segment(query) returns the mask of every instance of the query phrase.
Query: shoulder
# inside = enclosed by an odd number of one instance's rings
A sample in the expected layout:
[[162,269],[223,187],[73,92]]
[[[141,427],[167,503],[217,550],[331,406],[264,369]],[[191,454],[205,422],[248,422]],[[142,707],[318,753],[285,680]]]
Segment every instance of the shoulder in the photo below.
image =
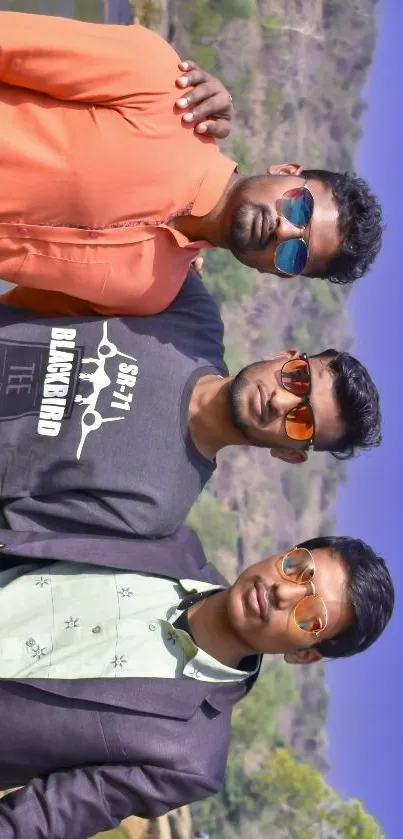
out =
[[206,361],[219,369],[226,376],[227,371],[224,361],[224,326],[218,305],[196,273],[191,269],[188,273],[182,288],[166,313],[171,322],[177,324],[189,351],[193,357]]
[[145,61],[152,66],[157,65],[158,73],[163,73],[164,69],[174,69],[177,75],[178,69],[179,57],[172,46],[163,38],[153,30],[139,24],[135,24],[130,26],[125,27],[113,25],[109,29],[113,36],[126,39],[142,50],[141,59]]
[[191,561],[197,569],[201,572],[200,576],[215,585],[229,585],[226,579],[213,564],[208,561],[204,551],[203,546],[199,537],[193,528],[186,525],[181,525],[171,538],[174,545],[180,547],[181,551],[186,554],[187,559]]
[[191,267],[188,272],[185,280],[180,291],[172,305],[175,309],[183,309],[185,310],[197,301],[200,308],[196,314],[201,315],[206,312],[211,316],[215,316],[222,324],[219,308],[216,302],[205,286],[198,274]]

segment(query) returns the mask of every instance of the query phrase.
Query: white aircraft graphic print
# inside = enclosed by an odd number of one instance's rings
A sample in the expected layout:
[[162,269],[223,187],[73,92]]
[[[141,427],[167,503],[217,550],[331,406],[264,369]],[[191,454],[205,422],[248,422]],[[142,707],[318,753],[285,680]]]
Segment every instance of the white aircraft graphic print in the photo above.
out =
[[137,362],[135,358],[119,351],[116,345],[109,341],[107,330],[107,320],[103,324],[103,334],[97,349],[97,358],[82,358],[82,364],[92,364],[96,366],[92,372],[83,372],[79,373],[79,380],[91,383],[94,390],[88,396],[76,395],[75,402],[81,405],[86,406],[81,418],[81,437],[76,455],[78,461],[80,458],[88,435],[97,430],[105,423],[123,420],[126,416],[110,417],[103,417],[97,409],[97,404],[100,393],[112,383],[110,378],[105,370],[106,361],[112,357],[119,356],[130,361]]

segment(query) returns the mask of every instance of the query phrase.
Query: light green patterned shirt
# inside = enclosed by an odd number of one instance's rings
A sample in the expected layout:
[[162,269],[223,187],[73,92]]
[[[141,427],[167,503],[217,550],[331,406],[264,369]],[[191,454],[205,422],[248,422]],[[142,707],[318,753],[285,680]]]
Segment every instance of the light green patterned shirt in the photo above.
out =
[[60,679],[138,677],[179,678],[189,677],[211,682],[238,682],[251,675],[251,671],[238,670],[222,664],[196,646],[187,632],[175,628],[173,624],[182,612],[177,608],[182,599],[191,593],[212,591],[221,587],[193,580],[175,580],[139,573],[127,572],[68,562],[53,562],[43,566],[31,564],[0,572],[0,679],[53,678]]

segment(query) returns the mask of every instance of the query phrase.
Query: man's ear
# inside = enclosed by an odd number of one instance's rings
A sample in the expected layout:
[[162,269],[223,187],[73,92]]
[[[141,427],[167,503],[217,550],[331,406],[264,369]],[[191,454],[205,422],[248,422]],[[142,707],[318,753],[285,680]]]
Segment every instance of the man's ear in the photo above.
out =
[[300,449],[291,449],[279,447],[273,447],[270,451],[272,457],[282,460],[282,461],[290,464],[297,465],[301,464],[307,461],[308,457],[308,452],[304,450]]
[[313,647],[306,649],[298,650],[293,653],[285,653],[284,658],[285,662],[289,664],[302,664],[304,665],[316,663],[322,659],[322,657],[318,650]]
[[283,350],[271,356],[266,360],[271,360],[284,359],[284,361],[291,360],[301,355],[301,351],[296,348],[291,348],[289,349]]
[[301,164],[296,162],[292,163],[288,163],[274,164],[270,165],[267,169],[268,174],[273,176],[280,175],[284,175],[299,176],[303,168]]

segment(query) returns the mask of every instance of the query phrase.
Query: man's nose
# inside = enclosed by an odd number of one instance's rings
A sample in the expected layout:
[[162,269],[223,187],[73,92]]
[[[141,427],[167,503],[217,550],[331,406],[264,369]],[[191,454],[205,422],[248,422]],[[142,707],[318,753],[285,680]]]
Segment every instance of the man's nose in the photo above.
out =
[[282,610],[292,608],[302,599],[309,594],[312,594],[310,584],[298,584],[284,580],[282,580],[274,584],[273,588],[273,592],[276,603],[278,609]]
[[299,405],[301,401],[301,397],[289,392],[284,387],[280,386],[273,392],[270,401],[270,405],[272,409],[279,417],[283,417],[287,412]]
[[283,215],[279,214],[277,221],[277,239],[279,243],[288,239],[297,238],[301,238],[302,232],[301,228],[297,227],[287,220]]

